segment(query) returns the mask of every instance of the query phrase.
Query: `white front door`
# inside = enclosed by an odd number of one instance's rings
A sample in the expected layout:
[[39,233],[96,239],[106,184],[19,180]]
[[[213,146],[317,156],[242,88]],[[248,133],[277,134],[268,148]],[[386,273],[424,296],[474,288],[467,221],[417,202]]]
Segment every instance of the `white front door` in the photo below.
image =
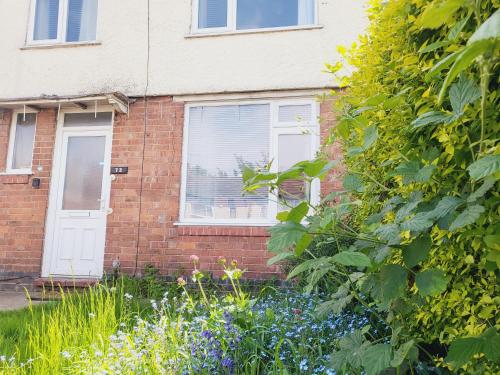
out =
[[61,114],[61,121],[59,125],[51,187],[42,276],[93,277],[102,277],[106,229],[106,222],[110,189],[110,168],[112,133],[112,113],[98,113],[98,117],[93,113],[84,112],[76,114]]

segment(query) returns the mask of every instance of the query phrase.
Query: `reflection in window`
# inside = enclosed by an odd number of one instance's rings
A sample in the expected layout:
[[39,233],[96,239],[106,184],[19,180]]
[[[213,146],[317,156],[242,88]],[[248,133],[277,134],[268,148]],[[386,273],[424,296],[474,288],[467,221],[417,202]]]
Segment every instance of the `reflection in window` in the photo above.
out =
[[[278,171],[285,171],[297,163],[311,158],[310,152],[311,148],[311,135],[307,134],[283,134],[278,136]],[[309,198],[308,184],[300,180],[289,180],[282,184],[280,191],[280,198],[285,201],[287,205],[293,207],[300,203],[300,202]],[[287,210],[286,205],[283,205],[282,210]]]
[[268,191],[262,191],[255,195],[242,195],[242,173],[245,166],[253,168],[261,167],[268,163],[270,143],[269,137],[270,115],[270,106],[266,104],[260,105],[239,105],[192,107],[189,112],[189,126],[187,160],[186,193],[184,212],[184,219],[208,219],[221,220],[234,219],[250,221],[261,221],[268,218]]

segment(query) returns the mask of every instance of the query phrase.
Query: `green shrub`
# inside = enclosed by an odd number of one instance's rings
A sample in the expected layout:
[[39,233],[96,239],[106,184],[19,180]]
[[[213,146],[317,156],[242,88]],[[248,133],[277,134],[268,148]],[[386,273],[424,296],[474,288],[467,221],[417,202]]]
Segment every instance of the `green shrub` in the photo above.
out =
[[[339,121],[328,142],[343,142],[347,168],[343,186],[351,198],[337,202],[326,198],[321,210],[302,222],[309,210],[307,201],[279,216],[280,224],[273,228],[269,248],[278,254],[271,262],[290,260],[305,253],[318,236],[355,239],[352,246],[333,256],[318,256],[300,263],[290,273],[290,277],[303,276],[313,285],[326,276],[342,286],[332,291],[332,300],[326,308],[340,311],[354,301],[368,308],[376,307],[379,318],[389,324],[392,332],[389,337],[374,338],[362,333],[343,344],[346,349],[334,352],[333,363],[341,374],[363,367],[368,374],[376,374],[391,366],[401,372],[411,368],[418,369],[417,356],[441,367],[469,373],[488,374],[498,373],[500,356],[500,302],[498,282],[500,262],[500,196],[498,192],[500,171],[498,81],[500,40],[500,14],[498,0],[405,0],[371,1],[370,16],[371,24],[367,35],[349,49],[339,46],[339,51],[355,69],[351,77],[338,77],[341,84],[349,86],[338,103]],[[280,174],[246,170],[245,176],[248,192],[260,187],[269,187],[274,191],[291,176],[302,175],[305,182],[324,176],[333,164],[319,158],[312,162],[301,162]],[[341,64],[327,65],[333,74],[338,74]]]

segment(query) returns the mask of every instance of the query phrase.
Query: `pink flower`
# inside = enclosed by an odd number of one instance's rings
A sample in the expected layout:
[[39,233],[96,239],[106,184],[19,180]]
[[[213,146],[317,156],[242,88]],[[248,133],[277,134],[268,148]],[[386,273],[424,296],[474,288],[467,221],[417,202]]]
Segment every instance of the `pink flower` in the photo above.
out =
[[199,257],[196,255],[192,255],[191,254],[190,259],[193,263],[198,263],[199,261]]
[[181,287],[186,285],[186,281],[183,279],[185,278],[179,277],[177,280],[178,285],[181,286]]

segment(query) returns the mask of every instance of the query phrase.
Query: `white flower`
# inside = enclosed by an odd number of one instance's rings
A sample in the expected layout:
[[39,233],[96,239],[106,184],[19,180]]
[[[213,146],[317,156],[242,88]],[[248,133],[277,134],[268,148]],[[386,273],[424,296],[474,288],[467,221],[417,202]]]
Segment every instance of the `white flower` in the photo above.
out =
[[1,362],[5,362],[6,360],[6,356],[5,355],[1,355],[0,358],[0,360]]
[[96,316],[95,313],[90,313],[88,314],[90,318],[94,318]]
[[65,358],[67,359],[71,358],[71,354],[67,351],[63,351],[62,353],[61,351],[61,355]]
[[96,355],[94,356],[100,357],[104,354],[100,351],[98,350],[96,350],[94,354]]
[[134,297],[130,294],[128,293],[127,293],[124,294],[125,299],[130,300]]

